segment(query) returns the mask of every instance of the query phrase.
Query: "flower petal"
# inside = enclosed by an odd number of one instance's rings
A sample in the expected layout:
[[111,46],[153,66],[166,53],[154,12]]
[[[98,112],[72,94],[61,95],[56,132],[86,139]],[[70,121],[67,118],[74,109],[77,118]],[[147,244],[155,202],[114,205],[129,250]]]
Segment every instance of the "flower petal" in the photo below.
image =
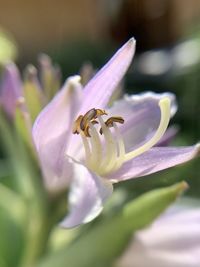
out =
[[[200,265],[200,259],[199,255],[200,251],[200,208],[190,209],[187,207],[181,210],[175,205],[170,208],[170,210],[176,209],[171,213],[167,212],[162,215],[149,227],[143,230],[136,232],[128,248],[120,259],[117,266],[124,267],[146,267],[146,263],[148,262],[148,266],[153,267],[172,267],[170,266],[179,267],[185,267],[187,266],[196,267]],[[191,216],[197,219],[191,220]]]
[[157,146],[168,146],[170,143],[176,136],[179,131],[179,127],[175,125],[174,125],[170,127],[166,130],[166,131],[162,138],[160,140],[156,145]]
[[124,44],[102,69],[91,79],[85,87],[83,91],[83,102],[80,110],[80,114],[84,114],[86,112],[90,109],[95,107],[98,108],[104,108],[107,104],[113,92],[123,77],[127,70],[131,62],[135,52],[135,41],[132,37],[128,42]]
[[123,165],[119,170],[114,173],[109,175],[109,179],[116,181],[120,181],[130,179],[135,177],[139,177],[151,174],[159,171],[165,169],[175,166],[188,161],[195,157],[199,153],[200,149],[199,143],[198,145],[186,147],[155,147],[151,149],[143,154],[123,164]]
[[69,185],[71,173],[71,164],[68,159],[65,155],[65,145],[63,145],[66,138],[65,134],[64,134],[59,137],[59,138],[52,141],[45,145],[40,147],[38,152],[42,171],[44,179],[44,183],[47,189],[51,191],[56,191],[65,188]]
[[33,136],[37,149],[42,145],[44,145],[65,133],[71,130],[73,120],[76,115],[78,108],[80,104],[82,92],[81,84],[79,82],[79,76],[69,77],[61,90],[54,98],[42,111],[38,116],[33,126]]
[[72,131],[72,123],[76,114],[81,101],[82,89],[80,84],[78,80],[80,78],[76,76],[68,79],[63,87],[59,93],[55,97],[43,110],[38,116],[34,124],[32,132],[34,141],[45,173],[48,172],[56,173],[59,178],[62,172],[62,167],[64,155],[66,148],[66,146],[69,141],[69,135]]
[[16,109],[17,102],[22,96],[22,87],[20,75],[18,70],[15,64],[14,63],[10,63],[6,65],[5,70],[3,74],[1,86],[1,90],[0,94],[1,104],[3,107],[6,113],[11,117],[13,117]]
[[61,226],[69,228],[76,226],[82,223],[86,223],[94,219],[101,211],[103,207],[103,204],[112,193],[113,189],[112,184],[108,181],[95,175],[95,174],[91,172],[84,166],[78,163],[73,162],[73,173],[71,189],[69,195],[69,201],[70,211],[66,218],[62,221]]
[[156,94],[152,92],[148,92],[137,95],[132,95],[130,96],[126,95],[123,99],[116,102],[108,111],[109,116],[121,116],[125,119],[125,123],[119,126],[121,134],[122,134],[125,145],[126,151],[130,151],[130,147],[131,148],[135,146],[135,148],[140,146],[149,139],[153,136],[159,125],[160,121],[160,112],[159,101],[165,97],[169,97],[171,101],[171,116],[173,116],[177,109],[175,100],[175,96],[171,93]]

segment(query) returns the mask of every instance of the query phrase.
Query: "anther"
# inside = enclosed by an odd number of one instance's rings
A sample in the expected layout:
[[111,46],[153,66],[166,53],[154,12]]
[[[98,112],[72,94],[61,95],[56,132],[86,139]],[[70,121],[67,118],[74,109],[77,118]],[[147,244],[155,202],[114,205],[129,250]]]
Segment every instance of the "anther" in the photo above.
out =
[[82,131],[84,131],[88,124],[88,122],[89,122],[95,119],[96,117],[97,119],[97,110],[94,108],[92,109],[85,113],[85,114],[80,122],[80,127]]
[[[90,126],[89,128],[89,123],[88,123],[85,128],[84,131],[85,136],[87,137],[91,137],[89,132]],[[95,125],[93,124],[97,124],[99,123],[95,120],[91,121],[92,124]]]
[[79,134],[81,130],[80,124],[82,120],[83,116],[84,115],[79,115],[79,116],[75,121],[73,125],[72,133],[75,134]]
[[106,111],[101,109],[96,109],[97,113],[97,117],[100,116],[104,115],[108,115]]
[[[106,126],[110,128],[113,127],[115,122],[122,124],[124,123],[124,119],[121,117],[116,117],[118,116],[114,117],[111,117],[108,119],[107,120],[105,123]],[[103,130],[101,127],[99,131],[101,135],[103,134]]]
[[89,130],[89,122],[91,122],[93,124],[98,124],[98,122],[99,121],[95,120],[98,116],[107,115],[106,111],[105,110],[92,108],[87,113],[86,111],[85,115],[79,115],[79,116],[74,123],[72,132],[74,133],[72,134],[80,134],[80,132],[83,132],[86,137],[90,137]]

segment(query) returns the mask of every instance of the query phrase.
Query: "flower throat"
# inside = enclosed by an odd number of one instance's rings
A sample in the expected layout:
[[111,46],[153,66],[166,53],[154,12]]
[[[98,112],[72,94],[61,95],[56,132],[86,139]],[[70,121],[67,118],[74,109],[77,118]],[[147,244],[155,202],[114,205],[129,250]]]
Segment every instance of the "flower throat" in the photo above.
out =
[[[118,124],[122,124],[125,122],[123,118],[119,116],[113,116],[104,121],[103,117],[108,115],[105,110],[93,108],[91,109],[83,115],[79,115],[75,121],[72,130],[73,134],[80,134],[84,146],[85,152],[85,163],[87,167],[99,175],[105,176],[117,170],[121,167],[123,163],[145,152],[155,145],[160,139],[163,135],[167,128],[169,122],[170,116],[170,99],[167,97],[165,97],[159,101],[160,113],[160,123],[157,130],[154,134],[153,137],[144,144],[138,148],[130,152],[126,153],[123,139],[119,129]],[[97,126],[100,126],[99,130]]]

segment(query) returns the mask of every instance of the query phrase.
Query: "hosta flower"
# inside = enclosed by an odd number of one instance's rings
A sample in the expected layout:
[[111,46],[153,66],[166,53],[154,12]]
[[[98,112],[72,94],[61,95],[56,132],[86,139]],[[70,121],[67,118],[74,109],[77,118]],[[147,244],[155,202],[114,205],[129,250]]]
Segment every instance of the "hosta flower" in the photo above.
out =
[[107,105],[110,97],[126,72],[132,60],[135,50],[135,42],[133,37],[122,47],[100,71],[82,88],[79,76],[70,77],[66,82],[61,90],[38,116],[33,127],[33,137],[45,178],[45,184],[49,189],[54,190],[70,185],[69,203],[70,211],[62,223],[65,228],[88,222],[99,214],[106,199],[111,195],[113,188],[113,183],[153,173],[176,165],[192,159],[198,152],[198,146],[182,147],[159,147],[155,146],[161,139],[167,128],[170,117],[176,112],[176,107],[173,94],[168,93],[162,94],[146,93],[139,95],[126,96],[108,109]]
[[152,225],[145,229],[135,233],[127,249],[121,257],[117,265],[119,267],[161,267],[196,267],[200,266],[200,209],[198,208],[189,209],[188,207],[180,207],[175,205],[156,220]]
[[50,58],[45,55],[40,55],[39,59],[40,67],[40,81],[37,76],[37,71],[35,67],[31,65],[27,66],[24,73],[24,79],[22,80],[19,72],[15,64],[11,62],[7,63],[4,69],[0,85],[0,103],[4,110],[11,119],[14,119],[16,114],[16,109],[20,108],[22,112],[26,112],[30,118],[30,123],[33,123],[36,117],[41,110],[55,94],[57,92],[60,85],[60,75],[59,68],[53,65]]
[[3,76],[1,82],[0,101],[1,105],[9,117],[14,117],[15,109],[16,111],[17,102],[19,102],[23,94],[22,89],[22,83],[21,81],[19,72],[15,65],[11,63],[8,63],[6,69],[3,74]]

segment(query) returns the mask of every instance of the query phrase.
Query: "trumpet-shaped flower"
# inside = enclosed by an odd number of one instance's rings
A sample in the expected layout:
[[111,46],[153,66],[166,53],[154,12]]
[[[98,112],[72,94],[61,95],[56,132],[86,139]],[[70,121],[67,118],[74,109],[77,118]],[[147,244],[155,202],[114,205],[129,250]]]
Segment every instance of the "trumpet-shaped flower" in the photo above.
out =
[[149,227],[143,230],[136,232],[127,249],[119,260],[117,266],[122,267],[147,267],[145,266],[154,267],[195,267],[200,266],[200,209],[198,208],[189,209],[188,207],[183,207],[175,205],[162,215]]
[[161,94],[147,93],[139,95],[126,96],[111,107],[107,107],[109,99],[130,65],[135,51],[135,41],[132,37],[82,89],[79,75],[68,79],[60,91],[38,116],[33,127],[33,137],[44,174],[46,187],[54,190],[70,184],[71,189],[69,195],[70,212],[62,222],[62,226],[69,227],[88,222],[94,218],[101,212],[103,204],[113,191],[113,183],[153,173],[185,162],[196,156],[199,150],[199,146],[181,147],[156,147],[166,130],[171,116],[175,113],[176,107],[174,95],[170,93]]

